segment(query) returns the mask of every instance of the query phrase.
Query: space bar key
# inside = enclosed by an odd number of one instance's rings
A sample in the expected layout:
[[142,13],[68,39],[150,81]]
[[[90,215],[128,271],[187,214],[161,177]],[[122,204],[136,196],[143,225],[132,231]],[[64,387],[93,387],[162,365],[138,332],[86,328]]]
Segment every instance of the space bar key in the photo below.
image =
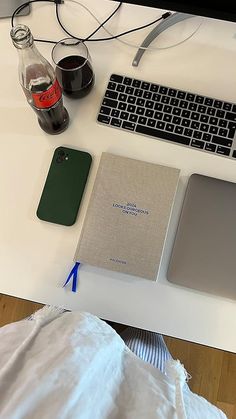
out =
[[152,136],[162,139],[170,141],[181,144],[188,145],[190,144],[190,138],[179,135],[177,135],[171,132],[168,132],[156,129],[141,125],[137,124],[136,128],[136,132]]

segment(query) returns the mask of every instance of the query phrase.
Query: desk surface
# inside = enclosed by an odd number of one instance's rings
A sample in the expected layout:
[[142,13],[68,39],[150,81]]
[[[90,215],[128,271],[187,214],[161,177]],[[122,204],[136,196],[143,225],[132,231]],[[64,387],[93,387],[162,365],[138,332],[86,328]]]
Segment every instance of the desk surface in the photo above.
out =
[[[123,132],[97,124],[96,117],[109,75],[115,72],[230,101],[236,101],[236,26],[232,23],[205,19],[199,31],[188,41],[174,48],[146,52],[139,66],[135,69],[131,64],[136,50],[115,40],[101,43],[88,43],[96,76],[96,84],[89,96],[81,100],[64,100],[71,119],[70,127],[60,136],[51,136],[44,133],[37,124],[36,118],[26,101],[18,81],[17,64],[17,53],[10,40],[10,19],[1,19],[0,24],[1,77],[0,116],[1,120],[0,177],[1,210],[0,223],[0,292],[38,302],[63,306],[67,308],[88,311],[100,317],[227,350],[236,352],[236,302],[175,286],[166,281],[166,271],[186,185],[189,175],[195,172],[236,182],[236,162],[220,157],[127,132]],[[81,269],[79,292],[75,294],[61,287],[70,269],[102,150],[126,156],[179,168],[181,172],[180,184],[164,250],[160,273],[156,282],[152,282],[86,266]],[[39,221],[35,214],[54,149],[60,145],[70,146],[90,152],[93,157],[93,163],[82,206],[76,223],[70,228]],[[65,37],[55,19],[54,5],[41,3],[33,6],[31,15],[17,20],[30,26],[34,36],[57,40]],[[107,26],[111,32],[116,33],[147,22],[160,15],[161,11],[124,4],[118,13]],[[61,19],[68,29],[84,37],[96,27],[96,22],[73,1],[67,1],[60,8]],[[100,20],[104,19],[117,5],[113,2],[102,0],[86,0],[82,2],[91,9]],[[133,43],[140,43],[146,31],[130,35],[125,39]],[[38,44],[40,51],[50,60],[51,44]],[[170,32],[168,42],[175,43],[174,33]],[[151,45],[167,42],[163,37]],[[101,35],[106,35],[102,29]]]

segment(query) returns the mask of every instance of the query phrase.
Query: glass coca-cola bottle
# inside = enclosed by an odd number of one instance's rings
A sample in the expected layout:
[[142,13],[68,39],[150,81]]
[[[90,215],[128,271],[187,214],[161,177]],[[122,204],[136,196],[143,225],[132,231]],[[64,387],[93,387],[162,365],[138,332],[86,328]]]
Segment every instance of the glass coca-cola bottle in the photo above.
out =
[[56,78],[54,70],[50,63],[42,56],[36,47],[30,29],[24,25],[20,24],[12,28],[10,34],[14,45],[17,49],[19,58],[19,75],[20,83],[26,96],[28,102],[37,115],[39,124],[44,131],[50,134],[58,134],[62,132],[67,128],[69,121],[69,116],[67,111],[63,105],[62,91]]

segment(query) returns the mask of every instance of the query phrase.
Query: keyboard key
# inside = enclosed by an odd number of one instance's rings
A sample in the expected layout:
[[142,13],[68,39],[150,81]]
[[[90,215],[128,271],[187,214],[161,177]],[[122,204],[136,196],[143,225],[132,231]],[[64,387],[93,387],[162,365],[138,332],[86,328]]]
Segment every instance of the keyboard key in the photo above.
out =
[[136,106],[129,104],[127,107],[127,112],[134,113],[135,113],[136,109]]
[[180,108],[182,108],[187,109],[188,107],[188,102],[183,100],[181,100],[179,104]]
[[161,98],[161,102],[167,104],[170,102],[170,97],[166,96],[162,96]]
[[127,102],[131,104],[135,104],[136,100],[136,97],[134,96],[128,96],[127,101]]
[[216,111],[216,109],[211,107],[207,108],[207,114],[213,116],[215,115]]
[[232,145],[232,140],[217,136],[214,136],[213,134],[212,139],[212,143],[219,145],[225,146],[227,147],[231,147]]
[[102,123],[109,124],[111,119],[109,116],[101,114],[99,114],[97,120]]
[[226,112],[226,119],[230,120],[231,121],[236,121],[236,113],[230,112]]
[[132,83],[132,86],[138,88],[140,87],[141,83],[141,81],[136,79],[134,79]]
[[161,95],[156,93],[153,93],[152,98],[153,101],[159,102],[161,98]]
[[225,118],[225,111],[221,109],[218,109],[216,112],[216,116],[219,118]]
[[193,139],[191,143],[191,146],[196,148],[203,149],[204,147],[205,142],[204,144],[204,142],[196,139]]
[[223,128],[220,128],[219,131],[219,136],[223,137],[227,137],[228,133],[228,130]]
[[167,122],[171,122],[172,118],[172,115],[168,114],[164,114],[163,121]]
[[197,111],[200,113],[204,113],[203,114],[206,112],[207,108],[206,106],[202,105],[198,105]]
[[174,106],[178,106],[179,104],[179,99],[175,98],[172,98],[170,101],[170,105]]
[[120,127],[122,122],[120,119],[116,118],[112,118],[111,121],[111,125],[116,127]]
[[176,134],[180,134],[180,136],[183,132],[184,128],[180,126],[176,126],[174,130],[174,131]]
[[191,115],[191,119],[197,121],[200,119],[200,114],[196,112],[192,112]]
[[118,97],[118,100],[125,102],[127,99],[127,95],[122,93],[120,93]]
[[141,88],[147,90],[149,90],[150,86],[150,83],[146,82],[142,82],[141,84]]
[[228,133],[228,138],[233,138],[235,137],[236,125],[235,123],[229,122],[228,125],[229,132]]
[[209,98],[205,98],[204,103],[204,104],[208,106],[212,106],[213,104],[213,99]]
[[209,128],[209,125],[202,123],[200,126],[200,130],[204,132],[208,132]]
[[191,120],[187,119],[183,119],[181,123],[182,126],[189,127],[191,123]]
[[177,90],[175,89],[169,88],[167,94],[170,96],[175,97],[177,94]]
[[145,111],[145,108],[139,107],[137,107],[136,111],[138,115],[143,115]]
[[146,109],[145,113],[145,117],[146,116],[150,118],[152,118],[154,114],[154,111],[150,109]]
[[140,106],[144,106],[145,104],[145,100],[141,98],[138,98],[136,101],[136,105]]
[[197,121],[192,121],[191,124],[191,128],[193,128],[195,130],[199,129],[200,125],[201,124]]
[[159,85],[153,84],[151,84],[150,89],[151,92],[157,92],[159,87]]
[[174,116],[172,120],[173,123],[177,125],[180,125],[181,122],[181,118],[178,116]]
[[112,109],[104,106],[102,106],[100,110],[100,114],[110,115],[111,110]]
[[224,102],[223,107],[223,109],[227,111],[231,111],[232,107],[232,104],[230,103]]
[[118,106],[118,109],[121,110],[126,110],[127,104],[123,102],[120,102]]
[[156,121],[155,119],[148,119],[147,124],[147,125],[151,127],[155,127]]
[[119,75],[113,74],[112,74],[110,78],[110,82],[111,81],[119,83],[122,83],[123,79],[123,77]]
[[209,122],[211,125],[218,125],[218,118],[214,117],[210,117]]
[[186,92],[182,91],[178,91],[177,93],[177,97],[181,99],[185,99],[186,95]]
[[217,135],[218,133],[218,128],[215,126],[211,126],[209,130],[210,135],[211,134],[213,134]]
[[209,119],[209,116],[207,115],[201,114],[200,117],[200,121],[206,123],[208,123]]
[[161,112],[155,112],[154,117],[156,119],[161,120],[163,116],[163,113]]
[[124,84],[127,85],[131,85],[132,81],[132,79],[128,77],[125,77],[123,81]]
[[202,96],[197,95],[195,99],[195,102],[199,104],[203,104],[204,103],[204,99],[206,99]]
[[196,130],[193,132],[193,136],[195,139],[199,139],[199,141],[202,137],[203,133],[200,131]]
[[113,108],[117,108],[118,104],[118,101],[111,99],[105,98],[102,103],[105,107],[106,106]]
[[172,107],[168,105],[164,105],[163,111],[166,113],[171,113],[172,111]]
[[147,121],[147,118],[142,116],[141,115],[138,119],[138,123],[143,124],[141,125],[145,125]]
[[159,89],[159,93],[164,94],[164,95],[167,94],[168,90],[168,88],[166,87],[160,86]]
[[133,87],[127,86],[125,89],[125,93],[128,95],[133,95],[134,89]]
[[116,83],[114,82],[109,82],[108,85],[108,89],[113,90],[117,89],[116,88]]
[[143,98],[147,99],[151,99],[152,97],[152,93],[149,91],[144,91],[143,96]]
[[191,93],[187,93],[186,98],[186,100],[190,101],[194,101],[195,99],[195,95]]
[[224,120],[220,119],[218,123],[220,127],[225,127],[223,128],[227,127],[228,122],[226,121],[228,120]]
[[143,126],[138,124],[136,127],[136,132],[149,135],[152,136],[163,139],[180,144],[189,145],[190,141],[190,139],[183,136],[176,135],[175,133],[162,131],[162,130],[150,128],[151,127]]
[[122,128],[132,131],[134,131],[135,127],[135,124],[131,122],[125,121],[123,121],[122,124]]
[[181,113],[181,109],[176,107],[174,108],[173,109],[172,113],[177,116],[179,116]]
[[165,123],[162,121],[157,121],[156,126],[157,130],[158,129],[164,130],[165,127]]
[[118,84],[116,90],[119,92],[124,92],[125,90],[125,86],[121,84]]
[[220,154],[228,156],[230,153],[230,149],[225,147],[219,146],[218,146],[216,151],[219,155]]
[[202,139],[205,141],[210,142],[212,137],[212,135],[207,133],[203,133]]
[[196,103],[194,103],[190,102],[188,106],[188,109],[192,111],[196,111],[198,106]]
[[120,111],[116,109],[112,109],[111,114],[113,117],[119,117],[120,113]]
[[215,100],[214,103],[214,107],[217,108],[221,108],[223,104],[223,102],[218,100]]
[[120,118],[124,120],[127,120],[129,116],[130,115],[126,112],[121,112],[120,114]]
[[185,128],[184,131],[184,135],[188,137],[191,137],[193,133],[193,130],[188,128]]
[[166,126],[166,130],[170,132],[173,132],[174,130],[174,125],[169,123],[167,123]]
[[115,99],[117,99],[118,93],[112,90],[107,90],[105,94],[105,97]]
[[154,109],[158,111],[162,111],[164,106],[163,104],[159,103],[155,103]]
[[216,148],[216,145],[211,143],[206,143],[205,146],[205,150],[212,152],[215,152]]
[[153,101],[147,100],[146,103],[146,107],[152,109],[153,108],[155,103]]
[[191,114],[189,110],[183,109],[181,115],[183,118],[190,118],[190,114]]
[[135,88],[134,95],[138,97],[142,97],[143,93],[143,90],[137,88],[136,90]]
[[232,156],[234,158],[236,158],[236,150],[234,150]]
[[137,122],[138,116],[134,114],[130,114],[129,116],[129,120],[132,122]]

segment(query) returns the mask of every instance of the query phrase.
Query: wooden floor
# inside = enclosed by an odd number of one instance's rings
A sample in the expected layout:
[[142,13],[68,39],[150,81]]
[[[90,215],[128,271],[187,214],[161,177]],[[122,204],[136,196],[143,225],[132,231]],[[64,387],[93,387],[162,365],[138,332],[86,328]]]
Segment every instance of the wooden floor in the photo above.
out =
[[[184,365],[186,369],[193,377],[189,382],[191,390],[204,397],[224,411],[229,419],[236,419],[236,354],[233,354],[184,341],[168,337],[164,337],[168,347],[174,358],[179,359]],[[3,295],[0,294],[0,327],[6,324],[23,319],[38,309],[42,307],[42,305],[27,301]]]

